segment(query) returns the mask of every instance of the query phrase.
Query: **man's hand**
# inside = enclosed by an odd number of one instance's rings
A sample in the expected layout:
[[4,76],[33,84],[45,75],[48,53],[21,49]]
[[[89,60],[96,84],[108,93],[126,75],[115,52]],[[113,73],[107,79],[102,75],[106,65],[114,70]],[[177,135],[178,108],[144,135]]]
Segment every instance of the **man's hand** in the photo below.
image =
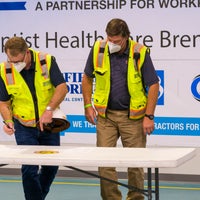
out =
[[40,118],[39,122],[40,126],[40,130],[43,131],[44,131],[43,124],[47,124],[52,122],[53,112],[54,111],[46,110],[45,110],[43,114]]
[[153,132],[154,128],[154,120],[149,119],[148,117],[144,117],[143,122],[143,128],[144,134],[148,134],[149,135]]
[[14,134],[15,130],[14,127],[14,123],[12,122],[5,122],[4,120],[4,124],[3,129],[6,134],[10,135]]
[[94,125],[96,125],[96,119],[97,115],[96,117],[96,112],[94,108],[92,107],[94,106],[90,106],[90,107],[85,108],[85,116],[88,122],[89,122]]

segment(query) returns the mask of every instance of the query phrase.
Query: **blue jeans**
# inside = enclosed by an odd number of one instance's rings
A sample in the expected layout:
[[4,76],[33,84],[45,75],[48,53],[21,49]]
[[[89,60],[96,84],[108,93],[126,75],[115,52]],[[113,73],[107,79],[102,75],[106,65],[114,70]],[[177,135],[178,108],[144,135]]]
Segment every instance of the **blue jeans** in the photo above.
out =
[[[39,171],[39,166],[35,165],[22,165],[21,171],[22,173],[22,180],[25,197],[26,200],[44,200],[50,189],[50,187],[53,181],[58,170],[58,166],[41,166],[40,170]],[[15,138],[18,145],[46,145],[59,146],[60,144],[60,133],[56,133],[42,132],[35,128],[30,127],[26,127],[22,125],[16,120],[15,121]]]

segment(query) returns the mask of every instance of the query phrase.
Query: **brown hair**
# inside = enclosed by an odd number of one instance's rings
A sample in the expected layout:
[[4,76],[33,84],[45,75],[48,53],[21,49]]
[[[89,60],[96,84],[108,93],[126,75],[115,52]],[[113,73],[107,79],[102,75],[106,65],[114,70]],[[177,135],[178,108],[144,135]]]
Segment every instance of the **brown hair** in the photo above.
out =
[[128,26],[124,20],[117,18],[115,18],[110,21],[108,23],[106,28],[106,32],[108,36],[117,36],[119,35],[123,37],[128,37],[130,36],[130,32]]
[[9,48],[9,51],[12,56],[16,56],[20,53],[25,53],[28,48],[28,46],[24,39],[20,37],[13,37],[9,39],[8,39],[5,44],[5,52],[6,54]]

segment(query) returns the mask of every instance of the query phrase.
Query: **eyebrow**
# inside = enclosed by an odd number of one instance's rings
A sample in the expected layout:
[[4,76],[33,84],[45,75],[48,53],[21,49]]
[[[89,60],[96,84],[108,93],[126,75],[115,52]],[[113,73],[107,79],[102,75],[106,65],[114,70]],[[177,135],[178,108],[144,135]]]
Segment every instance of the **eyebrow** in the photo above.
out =
[[19,59],[21,60],[15,61],[11,61],[8,57],[7,55],[7,62],[12,63],[14,63],[23,62],[25,58],[26,54],[26,52],[23,57],[23,60]]
[[123,39],[114,40],[110,38],[107,39],[115,42],[119,42]]

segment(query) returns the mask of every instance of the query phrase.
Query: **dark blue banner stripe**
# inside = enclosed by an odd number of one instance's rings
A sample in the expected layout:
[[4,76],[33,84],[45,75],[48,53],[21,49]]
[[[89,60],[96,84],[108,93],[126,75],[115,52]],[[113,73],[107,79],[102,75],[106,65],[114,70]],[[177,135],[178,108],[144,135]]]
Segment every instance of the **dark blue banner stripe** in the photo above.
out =
[[26,10],[25,6],[26,2],[0,2],[0,11],[13,10]]

